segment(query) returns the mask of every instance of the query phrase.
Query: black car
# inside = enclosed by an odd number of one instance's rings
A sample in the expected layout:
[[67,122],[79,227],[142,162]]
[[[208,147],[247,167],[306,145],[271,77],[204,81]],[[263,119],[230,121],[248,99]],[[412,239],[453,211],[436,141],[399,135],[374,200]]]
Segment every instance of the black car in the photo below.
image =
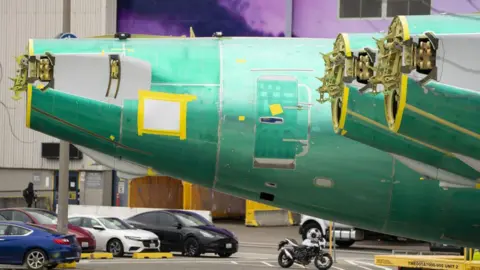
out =
[[238,241],[235,235],[228,230],[217,227],[201,216],[192,212],[177,210],[159,210],[155,211],[144,212],[131,217],[124,221],[136,228],[150,231],[154,233],[159,237],[161,251],[166,252],[181,252],[183,255],[195,257],[207,253],[213,253],[217,254],[221,257],[229,257],[238,251]]

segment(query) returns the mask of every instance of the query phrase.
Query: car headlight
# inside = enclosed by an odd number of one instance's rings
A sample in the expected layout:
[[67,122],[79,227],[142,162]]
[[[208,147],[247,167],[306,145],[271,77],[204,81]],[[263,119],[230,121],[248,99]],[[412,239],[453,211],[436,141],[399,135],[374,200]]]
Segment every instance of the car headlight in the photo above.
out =
[[139,241],[142,239],[140,237],[134,236],[125,236],[125,238],[131,240]]
[[201,234],[205,237],[210,238],[214,238],[214,235],[210,233],[204,231],[200,231]]

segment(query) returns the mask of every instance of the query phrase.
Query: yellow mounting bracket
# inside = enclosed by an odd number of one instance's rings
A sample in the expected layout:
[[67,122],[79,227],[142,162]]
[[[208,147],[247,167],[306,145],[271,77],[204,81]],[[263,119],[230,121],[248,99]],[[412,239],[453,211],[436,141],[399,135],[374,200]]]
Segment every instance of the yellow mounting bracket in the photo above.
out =
[[379,94],[378,87],[380,84],[384,86],[384,94],[388,95],[393,91],[398,91],[400,86],[402,72],[410,72],[414,67],[414,57],[415,51],[413,43],[411,42],[407,23],[405,17],[401,16],[398,16],[393,19],[386,36],[380,39],[375,39],[377,44],[378,52],[377,65],[374,67],[375,75],[370,78],[369,82],[372,86],[373,94]]
[[9,79],[13,81],[13,85],[10,90],[14,91],[14,95],[11,99],[17,100],[21,99],[20,92],[27,92],[28,84],[32,84],[38,82],[38,85],[46,85],[40,89],[42,90],[48,88],[53,82],[53,77],[54,57],[48,52],[44,55],[39,57],[26,55],[26,54],[16,57],[17,67],[16,76]]
[[[355,76],[354,61],[351,50],[349,40],[347,34],[342,33],[338,35],[334,45],[333,51],[326,54],[322,54],[325,65],[325,75],[321,78],[317,78],[323,83],[317,90],[320,94],[320,98],[316,101],[323,103],[328,101],[332,101],[342,96],[344,88],[344,80],[351,80]],[[328,97],[325,95],[328,94]]]
[[355,59],[355,73],[357,80],[358,81],[366,84],[371,77],[373,77],[374,73],[374,60],[370,58],[370,57],[366,51],[360,51]]
[[16,72],[16,76],[13,78],[8,78],[13,81],[13,86],[9,89],[13,91],[14,91],[14,96],[11,98],[15,100],[20,100],[21,98],[20,94],[27,91],[27,87],[28,67],[28,60],[27,55],[21,55],[17,57],[16,58],[16,62],[18,67]]

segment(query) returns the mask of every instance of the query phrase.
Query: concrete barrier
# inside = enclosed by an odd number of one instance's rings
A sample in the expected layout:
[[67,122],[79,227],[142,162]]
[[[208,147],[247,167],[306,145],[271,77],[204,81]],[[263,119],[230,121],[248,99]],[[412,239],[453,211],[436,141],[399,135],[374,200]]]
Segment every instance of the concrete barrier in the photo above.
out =
[[173,254],[168,252],[161,252],[145,253],[141,252],[143,253],[133,253],[132,258],[135,259],[165,259],[172,258],[173,256]]
[[246,210],[245,225],[254,227],[267,226],[286,226],[298,224],[299,220],[297,215],[287,210],[281,209],[263,204],[252,201],[246,200]]
[[[159,210],[166,210],[168,209],[152,208],[135,208],[115,206],[106,206],[84,205],[69,205],[69,215],[77,214],[78,215],[88,215],[109,216],[113,216],[122,219],[126,219],[134,215],[145,212]],[[183,210],[196,213],[200,215],[211,222],[212,220],[211,212],[203,210]],[[58,211],[58,205],[57,207],[57,213]]]
[[57,265],[56,269],[75,269],[77,264],[76,262],[71,262],[73,263],[65,263]]
[[104,252],[96,252],[92,253],[82,253],[81,255],[81,259],[113,259],[113,255],[112,253]]
[[[16,197],[12,196],[14,197],[1,197],[0,200],[0,208],[8,208],[23,207],[27,207],[27,205],[24,198],[22,197]],[[36,204],[36,208],[38,208],[50,210],[52,205],[50,197],[42,196],[38,196]]]

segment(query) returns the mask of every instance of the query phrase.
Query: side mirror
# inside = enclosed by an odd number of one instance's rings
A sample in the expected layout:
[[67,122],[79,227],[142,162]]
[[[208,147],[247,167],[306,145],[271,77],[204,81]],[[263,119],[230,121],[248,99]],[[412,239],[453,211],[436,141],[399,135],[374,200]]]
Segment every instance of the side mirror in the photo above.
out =
[[105,229],[101,226],[99,225],[95,225],[94,224],[93,229],[102,231],[103,230]]
[[182,224],[181,223],[177,223],[175,227],[178,229],[181,229],[182,228]]

